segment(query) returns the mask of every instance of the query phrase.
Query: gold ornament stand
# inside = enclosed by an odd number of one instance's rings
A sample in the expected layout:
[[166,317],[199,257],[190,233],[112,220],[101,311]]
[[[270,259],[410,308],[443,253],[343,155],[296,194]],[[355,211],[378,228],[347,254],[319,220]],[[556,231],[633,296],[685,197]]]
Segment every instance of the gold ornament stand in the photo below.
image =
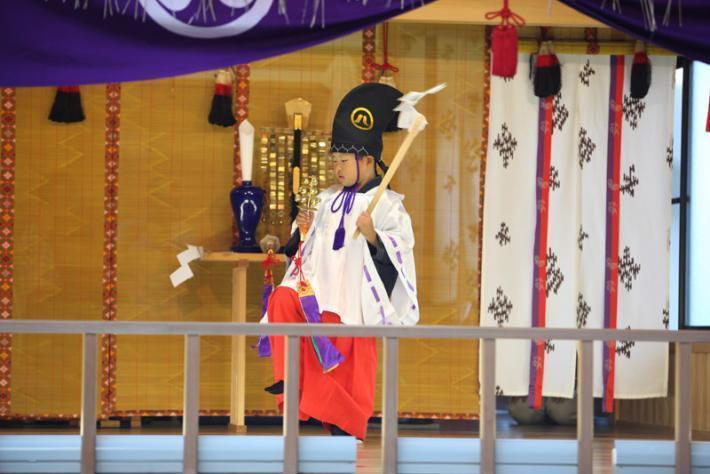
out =
[[[225,252],[205,252],[200,261],[207,262],[229,263],[233,264],[232,276],[231,321],[241,323],[246,322],[247,288],[247,271],[250,264],[261,264],[268,254],[260,253],[237,253],[229,251]],[[230,430],[239,433],[246,433],[246,426],[244,422],[245,406],[246,366],[246,341],[245,336],[233,336],[231,346],[230,395]],[[282,254],[273,254],[279,263],[286,262],[286,256]]]

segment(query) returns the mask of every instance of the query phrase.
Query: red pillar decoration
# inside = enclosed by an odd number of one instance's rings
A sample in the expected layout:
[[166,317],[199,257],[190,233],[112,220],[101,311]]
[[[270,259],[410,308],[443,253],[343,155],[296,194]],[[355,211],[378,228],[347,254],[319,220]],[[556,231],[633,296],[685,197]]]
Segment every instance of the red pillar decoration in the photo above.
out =
[[[242,64],[235,67],[236,79],[236,85],[235,92],[236,96],[235,105],[235,113],[236,123],[234,126],[233,172],[233,186],[237,187],[242,184],[242,175],[239,136],[239,125],[248,118],[249,91],[250,75],[250,64]],[[236,223],[233,223],[233,245],[238,242],[239,235]]]
[[[121,88],[120,84],[107,84],[106,89],[105,148],[104,228],[103,263],[103,309],[102,320],[107,321],[116,320],[117,282],[117,254],[116,250],[117,240],[118,182],[119,151],[120,147],[120,104]],[[101,417],[108,417],[114,412],[116,403],[116,335],[104,334],[101,338]]]
[[[16,130],[16,97],[14,88],[3,88],[2,93],[0,117],[0,228],[0,319],[11,319],[13,312],[13,287],[14,223],[15,152]],[[11,353],[12,335],[8,333],[0,333],[0,416],[6,416],[10,414],[11,404]]]
[[489,125],[490,101],[491,55],[491,37],[492,27],[486,27],[485,36],[485,45],[483,79],[483,122],[480,149],[480,162],[478,224],[478,234],[477,297],[479,308],[481,305],[481,288],[482,266],[482,249],[484,206],[485,186]]
[[364,29],[362,35],[362,81],[367,83],[375,81],[375,70],[373,66],[375,60],[376,44],[376,26]]

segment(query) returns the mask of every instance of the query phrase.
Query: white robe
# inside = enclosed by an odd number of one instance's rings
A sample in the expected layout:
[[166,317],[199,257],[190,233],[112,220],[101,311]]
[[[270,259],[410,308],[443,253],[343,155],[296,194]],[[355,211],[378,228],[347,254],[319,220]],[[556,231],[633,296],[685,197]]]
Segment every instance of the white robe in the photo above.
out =
[[[390,190],[384,192],[373,213],[374,227],[398,275],[390,298],[377,272],[365,238],[361,236],[353,240],[358,216],[366,210],[376,192],[376,187],[364,193],[357,193],[351,212],[345,216],[344,225],[346,234],[344,247],[336,251],[332,249],[335,232],[339,225],[342,211],[331,213],[331,204],[342,188],[334,186],[319,194],[321,201],[303,245],[303,273],[313,288],[321,311],[330,311],[338,314],[344,324],[387,325],[415,325],[419,319],[419,306],[417,301],[416,276],[413,251],[414,239],[410,218],[402,204],[403,196]],[[281,285],[296,289],[299,275],[294,263],[290,263]]]

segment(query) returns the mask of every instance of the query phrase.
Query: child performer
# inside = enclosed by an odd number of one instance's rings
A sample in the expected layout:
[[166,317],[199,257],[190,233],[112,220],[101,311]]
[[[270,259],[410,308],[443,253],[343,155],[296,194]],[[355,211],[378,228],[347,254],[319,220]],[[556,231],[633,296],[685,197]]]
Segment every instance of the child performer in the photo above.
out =
[[[301,323],[318,319],[321,323],[358,325],[415,325],[419,318],[413,250],[414,240],[410,217],[403,206],[403,196],[387,189],[370,216],[366,211],[382,179],[377,173],[376,164],[385,172],[387,168],[381,160],[383,132],[397,130],[397,114],[394,110],[402,93],[391,86],[377,83],[361,84],[347,94],[338,107],[333,124],[331,153],[338,184],[320,193],[320,204],[315,212],[300,211],[295,222],[308,230],[302,244],[300,267],[292,261],[281,284],[270,296],[267,312],[268,323]],[[334,435],[351,435],[364,440],[368,420],[373,413],[377,363],[376,342],[374,338],[335,337],[325,341],[330,348],[327,354],[308,338],[300,338],[300,420],[317,419]],[[280,407],[283,403],[284,353],[284,337],[270,337],[275,383],[265,390],[278,395]],[[318,305],[305,304],[298,287],[306,279]],[[296,226],[295,232],[284,250],[289,257],[297,253],[300,232]],[[362,235],[353,239],[356,229]]]

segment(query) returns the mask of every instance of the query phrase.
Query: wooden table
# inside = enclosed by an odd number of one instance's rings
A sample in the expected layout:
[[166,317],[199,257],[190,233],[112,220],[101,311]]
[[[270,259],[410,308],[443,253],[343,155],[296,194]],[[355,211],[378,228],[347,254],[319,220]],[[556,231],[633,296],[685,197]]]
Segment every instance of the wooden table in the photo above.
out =
[[[250,264],[260,264],[266,257],[265,253],[210,252],[205,251],[200,261],[209,262],[224,262],[233,264],[232,279],[232,293],[231,322],[246,322],[247,284],[247,269]],[[246,427],[244,423],[245,403],[246,355],[246,341],[244,336],[233,336],[231,346],[230,397],[230,428],[237,432],[246,432]],[[274,254],[275,258],[282,263],[286,261],[286,256],[282,254]]]

